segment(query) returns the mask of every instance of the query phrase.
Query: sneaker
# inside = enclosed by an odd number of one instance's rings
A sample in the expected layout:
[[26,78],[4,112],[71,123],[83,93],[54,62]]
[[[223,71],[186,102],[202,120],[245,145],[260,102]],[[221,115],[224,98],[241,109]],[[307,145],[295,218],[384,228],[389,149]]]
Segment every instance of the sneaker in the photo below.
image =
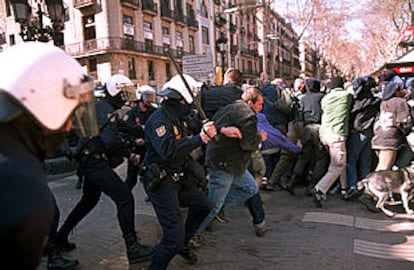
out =
[[380,213],[380,211],[376,206],[371,196],[368,195],[364,193],[358,199],[361,203],[365,205],[368,210],[375,213]]
[[353,187],[349,188],[344,197],[345,200],[348,200],[354,197],[359,194],[358,189],[357,191],[356,187]]
[[268,182],[267,177],[263,177],[261,183],[259,187],[261,190],[266,190],[266,189]]
[[186,245],[178,251],[178,254],[184,258],[185,259],[186,259],[189,264],[193,264],[197,263],[198,259],[197,255],[192,251],[191,247],[190,247],[187,245]]
[[220,211],[215,217],[216,220],[221,223],[229,223],[229,219],[225,217],[224,211],[222,208]]
[[255,230],[256,236],[261,237],[263,237],[267,231],[267,224],[265,222],[261,222],[263,223],[257,224],[255,226]]
[[324,194],[320,191],[315,188],[313,188],[311,192],[312,193],[313,201],[316,207],[321,208],[322,206],[321,201]]
[[189,241],[189,245],[194,248],[197,248],[202,246],[205,245],[205,239],[201,236],[193,236]]

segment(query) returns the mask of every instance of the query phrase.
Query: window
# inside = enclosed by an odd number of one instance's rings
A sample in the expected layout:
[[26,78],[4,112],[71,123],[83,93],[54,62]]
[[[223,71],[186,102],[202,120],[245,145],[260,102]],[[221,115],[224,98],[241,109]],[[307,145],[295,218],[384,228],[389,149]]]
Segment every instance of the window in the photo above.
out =
[[135,36],[134,35],[134,28],[133,17],[125,15],[123,15],[123,28],[124,34],[126,38]]
[[167,27],[162,27],[162,32],[163,36],[169,36],[169,28]]
[[126,24],[132,25],[134,24],[133,21],[133,17],[131,17],[133,16],[123,15],[123,23]]
[[90,60],[89,58],[88,65],[89,73],[92,73],[97,71],[97,62],[96,58],[91,58]]
[[137,79],[135,65],[135,59],[133,58],[128,58],[128,74],[130,79]]
[[95,22],[94,15],[90,15],[92,16],[87,16],[83,17],[83,22],[84,38],[85,40],[89,40],[96,39],[96,35]]
[[208,28],[203,26],[202,29],[202,40],[203,44],[209,45],[209,30]]
[[177,50],[179,46],[180,47],[182,48],[183,46],[183,42],[182,33],[180,32],[176,32],[176,44]]
[[15,45],[16,41],[15,43],[15,36],[13,35],[9,35],[9,44],[10,46]]
[[189,36],[189,50],[191,54],[195,54],[195,48],[194,37],[190,35]]
[[154,65],[153,61],[150,60],[147,62],[148,66],[148,76],[149,80],[155,80],[154,68],[153,64]]
[[204,1],[201,1],[200,6],[200,15],[205,18],[208,18],[208,13],[206,5]]
[[145,31],[152,31],[152,23],[150,22],[144,21],[143,23],[143,27]]
[[147,52],[151,53],[153,48],[153,43],[151,39],[145,39],[145,52]]

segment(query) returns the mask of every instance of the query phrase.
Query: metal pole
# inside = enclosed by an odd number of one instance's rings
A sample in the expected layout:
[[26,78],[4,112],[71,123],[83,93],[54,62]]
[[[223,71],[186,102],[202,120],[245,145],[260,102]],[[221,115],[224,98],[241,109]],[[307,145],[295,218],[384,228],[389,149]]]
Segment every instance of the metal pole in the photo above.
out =
[[225,51],[223,51],[225,50],[221,51],[221,55],[222,59],[221,58],[222,66],[222,85],[224,85],[224,79],[225,75],[224,77],[225,71]]

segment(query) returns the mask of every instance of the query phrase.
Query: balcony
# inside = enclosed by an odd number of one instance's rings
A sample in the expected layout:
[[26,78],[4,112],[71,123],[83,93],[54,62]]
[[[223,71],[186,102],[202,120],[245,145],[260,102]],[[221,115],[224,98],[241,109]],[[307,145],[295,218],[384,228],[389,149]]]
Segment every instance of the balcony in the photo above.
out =
[[180,10],[175,10],[174,13],[174,18],[176,22],[180,24],[185,25],[186,21],[187,21],[186,16],[184,16],[183,12]]
[[142,0],[142,8],[143,12],[149,14],[153,15],[157,15],[158,11],[157,13],[158,8],[157,4],[152,1],[154,0]]
[[124,6],[131,8],[135,10],[139,8],[139,1],[141,0],[121,0],[121,4]]
[[161,6],[161,17],[168,19],[169,21],[173,21],[175,19],[174,12],[174,11],[167,7],[165,7]]
[[232,55],[236,55],[238,51],[238,46],[236,45],[232,45],[230,49],[231,56]]
[[215,25],[219,27],[223,27],[227,22],[227,20],[223,17],[218,14],[215,17]]
[[237,30],[237,26],[233,23],[230,23],[230,32],[234,34],[234,32],[235,34]]
[[74,0],[73,2],[74,8],[80,9],[84,8],[91,7],[95,6],[97,1],[95,0]]
[[193,28],[196,30],[197,30],[199,26],[198,22],[195,18],[194,16],[192,17],[187,17],[187,21],[188,27]]
[[[150,46],[144,42],[141,42],[129,39],[121,38],[117,38],[105,38],[89,40],[88,41],[70,44],[65,44],[64,49],[67,53],[74,57],[83,57],[89,55],[106,53],[105,52],[109,51],[120,50],[125,50],[140,53],[144,53],[159,56],[167,56],[163,46],[159,46],[151,44]],[[176,50],[170,49],[171,54],[176,58],[181,59],[182,56],[190,53]]]
[[240,34],[243,35],[246,33],[246,30],[244,26],[242,26],[244,25],[240,26]]
[[220,0],[214,0],[214,2],[216,5],[220,5]]

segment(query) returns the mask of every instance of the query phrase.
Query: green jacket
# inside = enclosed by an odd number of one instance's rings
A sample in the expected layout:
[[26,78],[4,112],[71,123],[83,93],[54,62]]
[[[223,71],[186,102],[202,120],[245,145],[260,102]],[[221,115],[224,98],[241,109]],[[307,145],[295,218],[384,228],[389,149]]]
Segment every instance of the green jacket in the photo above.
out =
[[320,130],[319,131],[321,136],[329,134],[339,135],[343,135],[347,136],[349,132],[349,113],[352,103],[353,98],[351,94],[347,91],[341,88],[334,88],[327,94],[322,98],[321,103],[322,114]]

